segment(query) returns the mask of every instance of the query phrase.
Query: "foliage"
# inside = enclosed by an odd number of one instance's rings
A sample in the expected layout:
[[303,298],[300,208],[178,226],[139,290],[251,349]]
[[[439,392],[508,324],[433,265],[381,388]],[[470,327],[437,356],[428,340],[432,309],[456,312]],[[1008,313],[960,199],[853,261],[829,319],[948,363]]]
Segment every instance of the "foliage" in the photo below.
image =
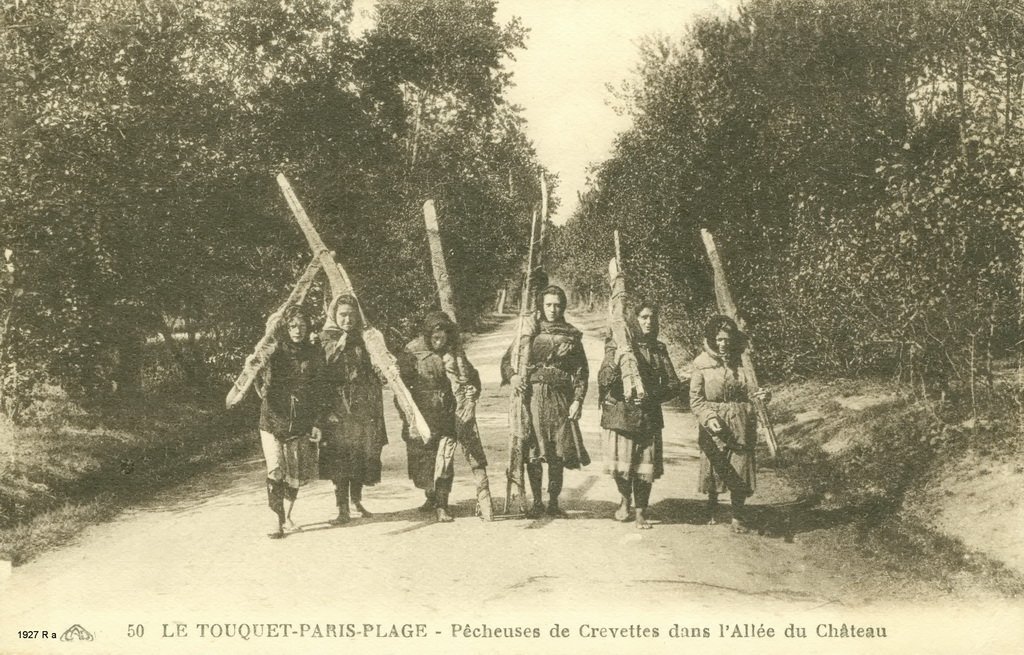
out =
[[[376,27],[360,37],[350,34],[350,0],[167,2],[37,0],[5,5],[0,20],[0,173],[7,182],[0,190],[0,233],[19,258],[25,295],[11,331],[9,351],[30,379],[52,378],[88,397],[113,388],[129,394],[140,390],[144,339],[161,335],[191,384],[221,379],[236,366],[261,330],[263,318],[286,294],[310,255],[272,179],[279,170],[288,174],[311,216],[349,271],[376,321],[395,328],[433,302],[419,206],[431,195],[438,202],[466,317],[470,319],[515,265],[526,243],[519,233],[533,201],[522,180],[535,179],[539,167],[516,110],[502,101],[509,79],[500,62],[523,43],[519,24],[496,25],[492,0],[426,0],[382,5]],[[188,334],[185,340],[171,338],[177,329]]]
[[761,360],[773,375],[889,371],[908,382],[947,385],[951,379],[991,382],[994,361],[1008,354],[1019,340],[1018,302],[1024,210],[1020,179],[1022,81],[1024,77],[1024,15],[1004,0],[927,0],[896,4],[878,0],[748,0],[734,16],[704,17],[681,38],[649,39],[635,80],[623,87],[622,100],[634,118],[634,126],[618,138],[613,156],[594,169],[589,191],[560,236],[561,277],[579,286],[600,286],[613,228],[623,231],[625,254],[641,294],[656,297],[682,320],[674,336],[697,342],[701,320],[714,310],[710,271],[699,235],[701,227],[712,231],[724,256],[734,295],[750,326]]

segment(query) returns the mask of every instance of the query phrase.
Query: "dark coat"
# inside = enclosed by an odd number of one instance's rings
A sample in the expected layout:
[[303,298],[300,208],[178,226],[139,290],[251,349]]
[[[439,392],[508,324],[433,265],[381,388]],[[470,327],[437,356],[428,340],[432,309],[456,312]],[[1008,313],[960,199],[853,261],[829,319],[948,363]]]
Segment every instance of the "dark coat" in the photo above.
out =
[[296,344],[287,340],[281,340],[257,382],[257,390],[262,399],[259,428],[283,440],[296,435],[309,435],[314,424],[318,421],[322,408],[322,368],[319,348],[309,343]]
[[354,330],[348,334],[344,349],[337,347],[342,331],[337,328],[327,327],[321,333],[324,357],[325,405],[321,422],[324,440],[320,450],[320,475],[322,479],[350,479],[369,485],[381,480],[381,450],[387,442],[380,377],[372,364],[359,332]]
[[[531,326],[530,354],[527,381],[532,384],[543,382],[560,386],[568,385],[570,389],[571,399],[582,402],[586,395],[588,387],[589,367],[582,344],[582,333],[568,322],[554,323],[542,320]],[[511,355],[512,345],[504,355],[501,363],[502,383],[507,383],[516,372],[511,368]]]
[[327,388],[323,422],[327,424],[337,424],[337,431],[344,435],[367,437],[384,445],[387,441],[384,419],[382,390],[380,378],[372,364],[368,353],[358,333],[349,333],[344,350],[336,347],[342,331],[335,329],[324,329],[320,338],[324,349],[325,363],[323,375]]
[[[541,320],[532,325],[527,380],[529,387],[527,394],[532,432],[527,443],[529,460],[561,464],[568,468],[577,469],[590,463],[590,457],[583,441],[578,422],[568,419],[569,406],[575,401],[583,402],[588,388],[589,367],[582,343],[582,333],[568,322],[553,323]],[[512,345],[501,360],[502,381],[508,381],[515,372],[511,366]]]
[[[435,437],[445,436],[454,438],[456,434],[456,401],[449,376],[449,369],[454,370],[454,357],[447,353],[443,355],[430,350],[425,338],[421,336],[408,343],[399,359],[400,373],[416,404]],[[474,379],[479,380],[478,376],[472,375]]]

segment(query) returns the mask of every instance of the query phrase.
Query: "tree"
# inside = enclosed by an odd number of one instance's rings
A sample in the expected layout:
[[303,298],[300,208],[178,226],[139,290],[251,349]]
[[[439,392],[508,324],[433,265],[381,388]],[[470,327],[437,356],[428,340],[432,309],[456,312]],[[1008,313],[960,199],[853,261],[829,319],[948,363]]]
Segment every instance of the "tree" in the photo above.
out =
[[[527,245],[515,232],[533,200],[509,191],[507,179],[533,177],[539,167],[516,110],[503,102],[508,80],[500,61],[523,42],[517,25],[497,26],[491,2],[424,2],[383,6],[377,28],[359,40],[349,35],[350,0],[168,2],[44,0],[5,7],[0,28],[0,111],[0,173],[11,183],[0,189],[0,227],[19,257],[26,294],[9,342],[21,365],[90,396],[110,387],[126,395],[140,391],[145,339],[159,334],[190,385],[214,380],[236,365],[261,328],[262,315],[280,301],[309,255],[272,181],[276,172],[286,172],[382,324],[400,328],[431,303],[433,291],[426,268],[420,207],[426,196],[437,199],[456,251],[454,271],[470,315],[480,306],[483,293],[468,293],[476,279],[490,285],[515,268],[516,254]],[[412,105],[401,93],[418,85],[433,94],[414,137]],[[456,41],[425,41],[424,17],[438,21]],[[412,168],[408,145],[419,138],[421,154]],[[180,327],[188,335],[180,344],[174,333]]]
[[711,310],[710,280],[697,232],[703,226],[714,232],[726,256],[738,300],[757,336],[761,358],[775,373],[848,372],[868,369],[912,372],[940,385],[953,378],[973,379],[977,364],[1006,352],[1021,334],[1013,309],[1020,256],[1012,218],[1020,201],[1018,189],[1021,56],[1024,39],[1019,17],[1004,0],[938,1],[897,5],[879,0],[845,0],[841,2],[752,0],[741,5],[736,16],[701,18],[683,38],[651,40],[644,45],[636,80],[623,89],[623,98],[635,125],[619,137],[613,156],[595,168],[591,189],[564,232],[566,274],[585,280],[616,227],[626,236],[640,290],[660,298],[683,320],[677,335],[696,341],[700,322]]

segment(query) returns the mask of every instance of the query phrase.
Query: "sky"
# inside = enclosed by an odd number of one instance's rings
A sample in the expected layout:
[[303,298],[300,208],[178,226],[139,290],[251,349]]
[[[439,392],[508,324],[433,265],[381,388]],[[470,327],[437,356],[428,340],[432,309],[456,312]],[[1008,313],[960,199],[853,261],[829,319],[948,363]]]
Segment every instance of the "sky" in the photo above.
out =
[[577,193],[585,190],[588,166],[606,159],[611,153],[615,135],[630,127],[630,117],[617,114],[609,84],[616,88],[629,78],[639,61],[638,41],[648,34],[681,35],[695,16],[710,13],[723,13],[732,2],[720,0],[499,0],[498,19],[503,25],[516,15],[529,30],[525,51],[519,51],[507,67],[513,73],[515,86],[508,94],[511,101],[522,106],[527,123],[527,134],[533,141],[542,164],[559,175],[561,207],[550,217],[558,225],[570,217],[577,205]]
[[[615,136],[630,126],[630,117],[616,114],[609,84],[616,88],[629,78],[639,61],[638,43],[648,34],[681,35],[696,15],[725,12],[736,0],[498,0],[497,21],[504,25],[517,15],[528,30],[525,50],[517,51],[515,59],[506,63],[515,85],[508,93],[510,101],[521,106],[527,122],[526,132],[535,145],[541,164],[559,176],[560,207],[550,217],[558,225],[570,217],[577,206],[577,193],[585,190],[588,167],[609,157]],[[353,30],[371,27],[374,0],[355,0]]]

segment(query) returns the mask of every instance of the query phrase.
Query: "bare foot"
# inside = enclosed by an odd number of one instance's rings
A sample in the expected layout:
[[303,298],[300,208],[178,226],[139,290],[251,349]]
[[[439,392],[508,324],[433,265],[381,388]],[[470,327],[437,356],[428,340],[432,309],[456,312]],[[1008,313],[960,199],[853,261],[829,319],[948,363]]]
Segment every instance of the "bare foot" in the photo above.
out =
[[437,516],[437,522],[442,523],[449,523],[455,520],[446,507],[438,507],[436,512]]
[[644,516],[644,510],[638,508],[635,513],[636,515],[636,525],[637,529],[644,530],[648,530],[652,528],[651,524],[648,522]]
[[731,528],[734,533],[745,534],[750,532],[750,529],[743,524],[739,519],[733,518],[731,521]]
[[629,517],[630,509],[628,500],[623,499],[616,511],[615,510],[614,516],[615,520],[622,522],[628,521]]

